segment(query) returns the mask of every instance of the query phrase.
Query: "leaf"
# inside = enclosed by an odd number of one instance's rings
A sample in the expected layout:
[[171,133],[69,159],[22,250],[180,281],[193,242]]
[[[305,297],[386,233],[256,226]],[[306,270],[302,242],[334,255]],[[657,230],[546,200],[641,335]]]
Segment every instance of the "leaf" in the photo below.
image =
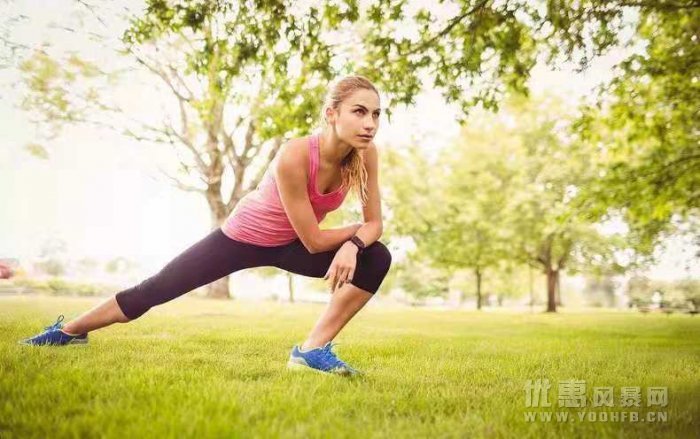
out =
[[24,146],[24,148],[27,152],[34,157],[44,160],[49,160],[49,154],[47,150],[42,145],[35,143],[29,143]]

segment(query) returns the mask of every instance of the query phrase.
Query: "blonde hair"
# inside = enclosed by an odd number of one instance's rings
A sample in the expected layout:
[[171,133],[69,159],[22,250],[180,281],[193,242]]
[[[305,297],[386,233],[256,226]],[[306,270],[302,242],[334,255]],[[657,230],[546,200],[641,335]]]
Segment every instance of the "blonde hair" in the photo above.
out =
[[[332,108],[337,111],[343,101],[356,91],[360,89],[364,89],[374,91],[379,97],[379,93],[375,86],[366,78],[362,76],[347,76],[340,79],[333,84],[328,91],[323,103],[321,111],[321,120],[324,127],[328,125],[325,116],[325,112],[327,108]],[[350,190],[355,188],[358,196],[363,206],[366,205],[368,196],[367,191],[367,183],[368,177],[362,156],[354,147],[349,154],[345,157],[341,163],[341,177],[342,181],[341,186]]]

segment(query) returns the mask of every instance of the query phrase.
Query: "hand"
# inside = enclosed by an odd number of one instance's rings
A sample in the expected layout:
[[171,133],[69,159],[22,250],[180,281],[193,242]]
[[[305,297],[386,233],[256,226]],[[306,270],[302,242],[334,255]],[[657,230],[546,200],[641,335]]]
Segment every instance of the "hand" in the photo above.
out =
[[328,270],[323,279],[330,279],[331,293],[334,293],[336,289],[342,287],[343,284],[351,281],[354,275],[357,259],[358,248],[350,242],[345,242],[336,253]]

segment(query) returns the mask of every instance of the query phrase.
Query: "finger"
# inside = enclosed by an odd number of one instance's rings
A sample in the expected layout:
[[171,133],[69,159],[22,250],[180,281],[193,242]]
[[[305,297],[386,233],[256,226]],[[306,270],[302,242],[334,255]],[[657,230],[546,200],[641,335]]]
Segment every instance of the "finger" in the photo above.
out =
[[354,274],[355,270],[353,267],[352,270],[351,268],[348,275],[348,279],[347,281],[348,283],[352,281],[353,279]]
[[329,273],[329,282],[331,289],[332,292],[337,281],[337,271],[336,269],[332,269]]
[[341,287],[346,284],[349,283],[351,276],[352,269],[350,268],[348,268],[344,270],[341,278],[342,280]]
[[346,269],[344,268],[339,268],[337,272],[336,282],[333,289],[334,291],[342,287],[346,277],[346,273],[345,275]]
[[334,291],[338,289],[342,284],[344,278],[343,275],[343,269],[339,269],[337,272],[336,277],[336,282],[334,283],[334,287],[333,289]]
[[346,272],[345,270],[341,270],[338,276],[338,282],[336,286],[336,289],[340,289],[344,283],[346,279]]

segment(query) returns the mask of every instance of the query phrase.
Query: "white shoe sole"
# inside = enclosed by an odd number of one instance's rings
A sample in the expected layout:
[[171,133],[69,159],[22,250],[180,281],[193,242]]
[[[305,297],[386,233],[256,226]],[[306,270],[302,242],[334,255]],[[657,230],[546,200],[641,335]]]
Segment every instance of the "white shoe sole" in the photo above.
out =
[[[75,339],[70,341],[65,345],[87,345],[88,343],[88,339],[81,339],[79,340]],[[28,346],[35,346],[34,344],[28,343],[24,341],[18,341],[18,344]],[[49,344],[46,344],[42,345],[35,345],[38,346],[56,346],[54,345]]]
[[352,376],[352,373],[342,373],[328,372],[313,368],[309,366],[290,360],[287,363],[287,369],[292,371],[305,372],[311,372],[319,374],[327,375],[346,376]]
[[327,375],[330,373],[315,369],[310,367],[306,365],[302,364],[289,360],[287,363],[287,369],[292,371],[305,372],[310,372]]
[[84,345],[88,344],[88,339],[73,339],[67,344],[71,344]]

